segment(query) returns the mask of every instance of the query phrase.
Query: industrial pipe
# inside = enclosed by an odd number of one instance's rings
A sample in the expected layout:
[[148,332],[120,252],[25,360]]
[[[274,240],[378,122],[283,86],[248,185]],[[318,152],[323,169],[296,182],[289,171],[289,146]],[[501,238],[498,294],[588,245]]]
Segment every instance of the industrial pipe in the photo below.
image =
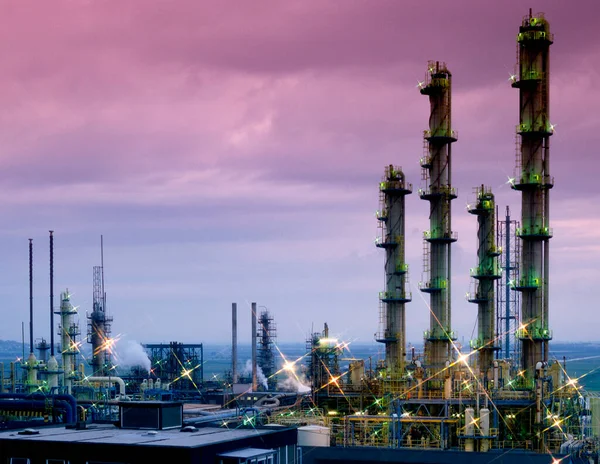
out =
[[74,412],[77,407],[77,400],[71,395],[66,394],[54,395],[46,395],[39,393],[30,394],[26,393],[0,393],[0,399],[26,399],[41,400],[52,399],[56,400],[67,401],[71,407]]
[[[30,400],[16,399],[12,400],[8,399],[9,400],[0,400],[0,409],[11,411],[37,411],[44,412],[46,409],[46,402],[43,400]],[[62,400],[57,400],[54,402],[53,413],[54,415],[54,410],[60,411],[64,411],[65,417],[65,423],[74,423],[75,421],[73,412],[69,402]]]
[[77,409],[77,402],[75,398],[71,395],[64,395],[66,394],[56,395],[33,394],[19,393],[0,393],[0,402],[7,400],[12,401],[19,400],[38,401],[42,401],[45,405],[46,400],[50,399],[61,404],[64,403],[69,406],[70,411],[74,413]]
[[119,394],[124,397],[126,393],[125,387],[125,383],[123,379],[119,377],[115,377],[111,376],[109,377],[100,376],[96,377],[88,377],[84,378],[84,382],[104,382],[118,384],[119,386]]

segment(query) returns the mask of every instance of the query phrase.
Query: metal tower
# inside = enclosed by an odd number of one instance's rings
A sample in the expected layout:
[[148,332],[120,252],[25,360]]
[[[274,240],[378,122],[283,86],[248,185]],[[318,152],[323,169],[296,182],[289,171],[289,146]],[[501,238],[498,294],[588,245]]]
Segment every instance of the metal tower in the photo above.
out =
[[269,390],[275,389],[277,382],[275,374],[276,371],[275,366],[274,345],[276,337],[276,326],[270,312],[266,308],[261,311],[259,318],[259,328],[257,334],[257,349],[258,353],[257,356],[258,364],[267,380]]
[[80,334],[79,325],[75,318],[77,314],[77,308],[72,305],[70,301],[70,295],[67,288],[65,292],[61,293],[61,303],[60,310],[54,313],[61,317],[58,333],[61,337],[62,366],[64,373],[64,380],[63,384],[66,389],[68,394],[71,394],[73,381],[78,379],[77,360],[79,352],[79,344],[77,340]]
[[498,354],[500,358],[518,360],[520,353],[517,335],[519,324],[519,292],[511,291],[511,285],[519,279],[518,267],[520,252],[520,242],[516,238],[516,232],[519,227],[519,221],[511,220],[510,209],[507,205],[506,209],[505,220],[498,220],[497,233],[497,243],[503,247],[499,260],[502,271],[502,278],[498,280],[497,295],[497,337],[500,347]]
[[385,355],[387,375],[392,379],[397,379],[403,376],[406,356],[405,303],[411,302],[411,293],[406,291],[408,266],[405,261],[405,196],[412,193],[412,185],[405,182],[405,177],[400,167],[390,165],[385,168],[385,172],[380,185],[380,209],[377,213],[378,224],[380,233],[375,246],[385,249],[385,290],[379,294],[380,304],[380,328],[376,336],[377,341],[385,344]]
[[92,343],[92,359],[90,363],[93,368],[94,376],[106,376],[111,367],[111,358],[110,354],[111,342],[110,336],[111,330],[112,317],[107,315],[105,309],[105,304],[106,300],[104,292],[103,277],[103,266],[94,266],[93,271],[93,312],[88,316],[88,343]]
[[475,189],[476,197],[475,204],[468,205],[468,212],[477,216],[478,222],[478,266],[470,270],[471,277],[476,281],[475,292],[469,295],[468,301],[478,305],[478,335],[476,339],[471,341],[471,348],[478,351],[478,369],[485,381],[492,377],[488,374],[493,366],[494,352],[500,348],[497,344],[495,325],[496,320],[495,307],[495,281],[501,277],[501,270],[498,264],[498,256],[502,253],[496,245],[496,233],[495,200],[491,189],[482,186]]
[[335,391],[339,391],[339,385],[333,380],[340,377],[340,372],[339,359],[343,351],[337,339],[330,337],[328,325],[329,324],[325,323],[323,332],[313,332],[306,341],[307,357],[308,357],[307,368],[307,375],[311,383],[312,394],[314,400],[321,395],[328,395],[331,387]]
[[554,42],[548,23],[542,14],[532,15],[531,11],[524,17],[517,36],[518,70],[512,77],[512,87],[519,89],[520,119],[517,128],[518,140],[516,170],[511,187],[521,192],[522,204],[521,228],[516,231],[522,242],[522,248],[519,279],[514,286],[521,294],[521,324],[517,335],[521,341],[522,367],[530,379],[534,377],[536,363],[548,361],[548,343],[552,336],[548,322],[549,240],[553,234],[549,226],[549,191],[553,186],[553,179],[550,175],[549,164],[549,138],[554,131],[549,119],[549,46]]
[[451,74],[444,63],[436,62],[429,62],[425,81],[419,84],[421,94],[429,96],[430,105],[429,129],[424,131],[426,152],[421,161],[422,171],[425,188],[419,190],[419,195],[422,199],[430,202],[430,230],[424,232],[424,258],[423,281],[419,283],[420,290],[430,294],[430,328],[425,333],[426,364],[431,376],[442,370],[451,356],[451,345],[455,337],[451,327],[451,243],[457,241],[457,234],[451,230],[451,201],[457,197],[456,190],[451,184],[451,144],[457,140],[457,133],[451,129]]

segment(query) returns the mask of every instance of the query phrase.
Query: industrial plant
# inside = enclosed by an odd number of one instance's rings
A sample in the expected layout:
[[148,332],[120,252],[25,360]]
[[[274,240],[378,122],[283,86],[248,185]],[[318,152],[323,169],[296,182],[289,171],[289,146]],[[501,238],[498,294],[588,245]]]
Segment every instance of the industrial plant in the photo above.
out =
[[[42,339],[35,355],[32,265],[33,243],[29,241],[30,272],[29,356],[25,362],[1,367],[0,412],[4,428],[29,428],[60,424],[85,429],[87,424],[120,422],[122,428],[192,428],[215,427],[229,431],[254,429],[269,436],[264,462],[545,462],[598,462],[598,437],[600,430],[600,400],[588,394],[558,361],[549,359],[549,346],[552,339],[549,302],[550,194],[555,181],[550,173],[550,80],[549,51],[554,39],[547,18],[530,11],[521,22],[517,36],[518,64],[510,83],[519,95],[519,119],[516,128],[516,164],[510,186],[521,199],[520,220],[513,219],[509,208],[498,206],[492,188],[475,181],[466,209],[477,226],[477,244],[470,269],[453,269],[452,249],[459,236],[452,228],[452,203],[459,195],[452,183],[452,149],[459,137],[452,124],[452,74],[446,62],[430,61],[418,91],[429,100],[429,125],[423,132],[423,148],[420,185],[416,192],[430,221],[421,243],[408,245],[423,247],[423,268],[418,287],[428,301],[429,325],[423,328],[423,349],[408,346],[406,310],[412,302],[406,258],[406,197],[414,192],[401,166],[392,163],[384,167],[380,183],[376,246],[384,258],[385,288],[379,290],[379,311],[373,310],[372,325],[377,327],[374,339],[383,346],[383,359],[343,359],[346,343],[333,337],[328,323],[308,334],[304,356],[289,360],[277,347],[276,313],[254,302],[248,305],[251,318],[251,367],[244,372],[238,360],[238,304],[231,304],[231,363],[221,379],[204,379],[205,352],[202,344],[144,342],[149,368],[140,367],[124,372],[113,361],[112,315],[108,312],[104,280],[104,263],[93,268],[93,306],[86,316],[91,356],[84,360],[77,310],[67,289],[61,293],[58,309],[53,302],[53,231],[50,232],[50,343]],[[476,337],[460,347],[452,327],[452,276],[460,272],[471,277],[466,301],[476,323]],[[0,448],[26,453],[8,433],[0,433]],[[277,429],[297,428],[297,442],[281,431],[284,446],[273,438]],[[247,462],[237,455],[221,454],[221,462]],[[163,426],[147,426],[157,407]],[[60,336],[60,357],[55,354],[54,332]],[[248,446],[261,448],[260,440],[252,438]],[[56,331],[53,318],[56,313],[61,318]],[[34,440],[44,443],[45,432]]]

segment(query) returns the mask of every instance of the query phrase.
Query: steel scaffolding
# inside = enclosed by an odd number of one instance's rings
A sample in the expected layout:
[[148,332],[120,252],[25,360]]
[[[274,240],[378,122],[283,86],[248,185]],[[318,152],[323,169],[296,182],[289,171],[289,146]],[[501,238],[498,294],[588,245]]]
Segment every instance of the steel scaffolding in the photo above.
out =
[[519,270],[520,242],[516,236],[516,232],[519,227],[519,222],[510,218],[510,207],[506,206],[505,220],[498,220],[497,233],[497,243],[503,247],[499,260],[503,271],[501,279],[497,281],[497,337],[500,349],[497,353],[498,358],[512,359],[516,364],[519,360],[520,349],[517,336],[517,331],[519,327],[519,299],[520,293],[512,290],[513,282],[519,281]]
[[94,266],[93,271],[93,308],[92,313],[87,316],[88,320],[88,329],[87,340],[92,346],[92,358],[90,363],[96,376],[103,376],[108,374],[112,367],[111,356],[111,326],[113,318],[106,313],[106,300],[104,292],[103,275],[103,266]]
[[142,344],[150,359],[152,375],[170,384],[172,390],[197,391],[202,387],[204,379],[203,364],[204,364],[203,351],[203,344],[185,344],[177,342],[171,342],[167,344]]

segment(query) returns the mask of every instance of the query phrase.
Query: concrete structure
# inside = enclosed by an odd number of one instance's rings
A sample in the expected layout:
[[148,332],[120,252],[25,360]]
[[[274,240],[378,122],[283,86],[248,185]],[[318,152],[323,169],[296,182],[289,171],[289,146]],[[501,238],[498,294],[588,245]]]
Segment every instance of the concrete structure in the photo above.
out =
[[518,58],[518,70],[512,77],[512,87],[519,89],[519,123],[517,127],[517,159],[515,176],[511,187],[521,192],[521,226],[517,232],[522,241],[522,248],[519,279],[514,286],[521,294],[521,325],[518,335],[521,341],[522,366],[528,379],[534,379],[536,363],[548,361],[548,343],[552,336],[549,326],[548,314],[549,278],[549,239],[553,236],[549,223],[549,192],[554,183],[549,166],[549,137],[554,133],[549,116],[549,47],[554,42],[548,23],[542,14],[533,15],[531,11],[524,17],[517,36]]
[[[429,62],[425,81],[419,84],[421,94],[429,96],[430,108],[429,129],[424,131],[425,155],[421,160],[422,172],[425,187],[419,190],[419,196],[430,203],[430,229],[424,233],[424,277],[419,290],[430,294],[430,328],[425,333],[425,363],[429,376],[435,377],[451,359],[451,345],[455,337],[451,327],[451,244],[457,240],[457,234],[451,230],[451,201],[457,197],[456,189],[452,185],[452,160],[451,151],[452,143],[457,140],[457,133],[452,129],[451,118],[451,98],[452,76],[445,63]],[[441,388],[441,380],[438,376],[429,384],[433,388]]]
[[386,377],[397,379],[404,375],[406,354],[405,304],[411,300],[411,293],[406,290],[408,266],[405,261],[405,196],[412,193],[412,185],[405,181],[405,176],[400,167],[389,165],[385,169],[383,178],[379,185],[380,195],[380,208],[377,214],[380,232],[376,242],[376,246],[385,250],[385,276],[386,288],[379,294],[380,304],[380,327],[376,337],[377,341],[385,344]]

